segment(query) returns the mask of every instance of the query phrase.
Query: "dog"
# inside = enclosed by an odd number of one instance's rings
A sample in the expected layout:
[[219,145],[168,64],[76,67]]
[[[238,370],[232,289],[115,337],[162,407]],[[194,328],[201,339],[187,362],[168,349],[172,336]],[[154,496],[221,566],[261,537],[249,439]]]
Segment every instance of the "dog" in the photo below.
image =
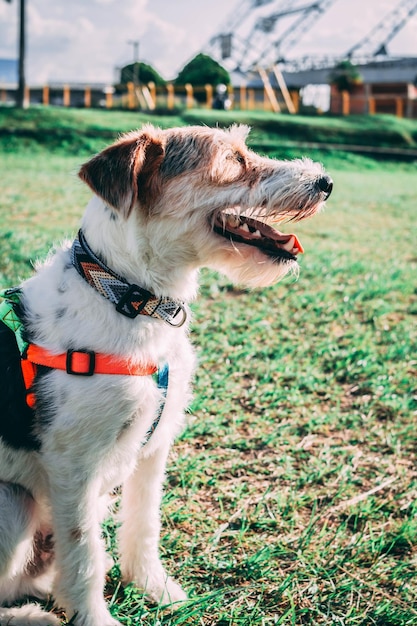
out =
[[[199,269],[205,265],[248,287],[267,287],[298,268],[297,257],[303,251],[297,235],[279,232],[271,223],[301,220],[318,212],[332,191],[332,181],[321,165],[308,159],[281,161],[259,156],[246,147],[247,127],[235,125],[226,130],[195,127],[162,130],[149,125],[127,134],[82,165],[79,176],[93,192],[76,239],[55,250],[18,289],[7,290],[1,326],[2,378],[2,415],[0,427],[0,625],[58,625],[59,619],[35,603],[13,606],[25,596],[43,599],[51,595],[74,626],[115,626],[120,623],[110,615],[102,593],[108,564],[99,525],[108,513],[115,487],[121,490],[119,545],[122,580],[135,583],[154,602],[165,604],[182,602],[187,596],[178,583],[166,574],[158,554],[160,524],[159,509],[167,457],[172,442],[183,427],[195,359],[188,335],[190,317],[189,304],[197,294]],[[17,330],[5,324],[10,315],[17,319]]]

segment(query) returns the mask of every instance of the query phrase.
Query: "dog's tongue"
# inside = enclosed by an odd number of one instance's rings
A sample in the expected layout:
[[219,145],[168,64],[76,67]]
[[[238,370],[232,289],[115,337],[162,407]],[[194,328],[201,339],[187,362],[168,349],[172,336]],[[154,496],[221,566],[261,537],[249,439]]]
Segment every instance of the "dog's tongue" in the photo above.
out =
[[233,214],[224,214],[222,218],[218,217],[215,224],[215,228],[218,233],[232,238],[236,241],[244,242],[262,249],[272,252],[277,248],[284,250],[293,256],[305,252],[296,235],[283,233],[275,228],[265,223],[250,217],[242,216],[237,216]]
[[259,230],[261,234],[276,242],[279,246],[288,251],[296,254],[304,252],[304,249],[296,235],[292,233],[283,233],[274,227],[268,226],[269,225],[250,219],[247,219],[247,223],[252,226],[256,226]]

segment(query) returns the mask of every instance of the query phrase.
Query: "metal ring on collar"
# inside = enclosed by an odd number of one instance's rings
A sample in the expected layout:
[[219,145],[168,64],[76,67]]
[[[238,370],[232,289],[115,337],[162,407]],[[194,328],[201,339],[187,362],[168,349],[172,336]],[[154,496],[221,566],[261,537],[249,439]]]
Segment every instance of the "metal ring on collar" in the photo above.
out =
[[182,304],[179,304],[178,307],[177,313],[173,319],[175,320],[180,311],[182,312],[182,316],[179,322],[177,323],[172,322],[174,321],[169,321],[168,319],[164,320],[173,327],[178,328],[182,326],[183,326],[186,321],[187,317],[187,312],[185,308]]

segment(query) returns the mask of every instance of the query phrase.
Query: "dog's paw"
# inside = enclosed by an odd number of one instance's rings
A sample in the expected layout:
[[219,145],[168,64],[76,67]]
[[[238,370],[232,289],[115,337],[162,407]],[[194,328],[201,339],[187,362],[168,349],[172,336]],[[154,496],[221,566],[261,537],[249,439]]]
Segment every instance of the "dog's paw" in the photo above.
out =
[[96,615],[90,614],[87,616],[77,615],[72,618],[69,623],[75,626],[121,626],[121,623],[115,619],[108,613],[104,615]]
[[54,614],[46,612],[38,605],[34,604],[29,604],[21,607],[11,608],[0,608],[0,626],[60,626],[61,622]]
[[147,567],[134,567],[133,564],[125,564],[122,566],[123,582],[127,584],[132,583],[137,587],[142,590],[149,599],[159,605],[172,605],[187,600],[187,595],[176,581],[172,578],[168,576],[159,560],[147,560]]
[[187,600],[187,595],[178,583],[170,577],[167,577],[162,585],[154,585],[150,587],[148,586],[145,590],[148,597],[159,605],[172,605]]

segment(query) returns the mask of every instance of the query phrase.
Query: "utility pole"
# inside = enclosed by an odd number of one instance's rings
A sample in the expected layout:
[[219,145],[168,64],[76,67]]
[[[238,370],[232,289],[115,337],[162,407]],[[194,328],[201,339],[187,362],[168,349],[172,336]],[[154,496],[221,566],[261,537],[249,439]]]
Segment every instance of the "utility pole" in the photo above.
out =
[[133,46],[133,81],[135,85],[139,85],[139,40],[129,40],[128,43],[129,44]]
[[18,74],[19,72],[18,81],[18,87],[16,101],[16,106],[19,108],[25,108],[25,88],[26,84],[25,77],[25,25],[26,22],[25,17],[25,0],[20,0],[19,9],[19,55]]

